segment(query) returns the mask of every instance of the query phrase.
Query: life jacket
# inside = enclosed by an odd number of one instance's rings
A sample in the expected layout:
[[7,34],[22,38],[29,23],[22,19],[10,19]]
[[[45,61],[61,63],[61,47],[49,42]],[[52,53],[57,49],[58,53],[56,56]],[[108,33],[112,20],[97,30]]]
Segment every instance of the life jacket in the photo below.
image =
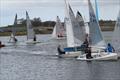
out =
[[113,52],[113,47],[112,46],[108,46],[107,49],[108,52]]

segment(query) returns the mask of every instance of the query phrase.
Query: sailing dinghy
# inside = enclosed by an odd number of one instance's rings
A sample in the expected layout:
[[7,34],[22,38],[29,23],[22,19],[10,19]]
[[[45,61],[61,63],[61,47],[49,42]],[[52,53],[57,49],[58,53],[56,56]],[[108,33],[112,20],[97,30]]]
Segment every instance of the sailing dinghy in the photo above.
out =
[[15,28],[17,25],[17,14],[16,14],[13,27],[12,26],[12,31],[9,41],[9,43],[16,43],[17,42],[17,38],[15,37],[16,33],[16,28]]
[[116,53],[118,53],[118,57],[120,57],[120,11],[119,9],[119,14],[117,20],[113,34],[112,40],[112,44],[114,48]]
[[38,43],[40,42],[36,41],[36,37],[33,27],[31,23],[31,21],[29,17],[27,10],[26,12],[26,18],[27,30],[27,39],[26,43],[29,44],[34,44]]
[[78,45],[79,47],[83,42],[85,38],[85,32],[82,28],[84,27],[81,27],[76,19],[71,7],[70,4],[65,1],[65,9],[66,13],[65,18],[66,16],[65,21],[66,32],[67,40],[67,48],[64,48],[65,54],[62,54],[58,56],[65,58],[69,58],[78,57],[79,56],[81,51],[76,50],[79,49]]
[[105,42],[102,36],[99,24],[96,17],[91,3],[90,0],[88,0],[89,10],[89,14],[90,18],[89,27],[90,32],[89,39],[89,46],[94,49],[98,49],[98,52],[93,52],[95,53],[92,52],[91,54],[93,58],[89,59],[86,58],[87,55],[85,54],[81,55],[76,59],[79,60],[86,60],[84,61],[91,60],[89,61],[94,60],[117,60],[118,56],[117,57],[117,53],[111,53],[103,51],[104,47],[103,49],[101,48],[105,46]]
[[61,22],[59,17],[57,15],[56,22],[55,27],[54,27],[52,35],[52,38],[57,39],[65,39],[66,37],[65,33],[65,29]]

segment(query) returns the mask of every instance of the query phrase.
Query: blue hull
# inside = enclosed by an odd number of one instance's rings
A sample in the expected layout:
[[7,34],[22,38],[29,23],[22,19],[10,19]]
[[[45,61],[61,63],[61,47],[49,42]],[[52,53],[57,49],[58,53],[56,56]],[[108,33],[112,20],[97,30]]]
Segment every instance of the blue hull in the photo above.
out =
[[76,46],[78,47],[70,47],[64,48],[64,51],[67,52],[73,52],[80,51],[84,51],[86,49],[80,46]]

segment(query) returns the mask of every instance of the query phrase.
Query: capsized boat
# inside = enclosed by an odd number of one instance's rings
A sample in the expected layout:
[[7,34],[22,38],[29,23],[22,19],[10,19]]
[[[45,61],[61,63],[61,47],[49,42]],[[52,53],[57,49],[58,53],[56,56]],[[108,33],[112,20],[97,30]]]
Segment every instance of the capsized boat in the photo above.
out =
[[91,53],[93,58],[89,59],[86,58],[87,54],[80,54],[80,56],[76,59],[79,60],[117,60],[118,56],[117,53],[113,53],[105,52],[103,48],[100,48],[105,46],[105,42],[102,36],[100,27],[96,17],[91,3],[90,0],[88,0],[89,10],[89,14],[90,18],[89,27],[90,32],[89,39],[89,43],[90,45],[89,46],[93,49],[95,50],[96,49],[100,50],[98,52],[94,52],[93,54],[93,52]]

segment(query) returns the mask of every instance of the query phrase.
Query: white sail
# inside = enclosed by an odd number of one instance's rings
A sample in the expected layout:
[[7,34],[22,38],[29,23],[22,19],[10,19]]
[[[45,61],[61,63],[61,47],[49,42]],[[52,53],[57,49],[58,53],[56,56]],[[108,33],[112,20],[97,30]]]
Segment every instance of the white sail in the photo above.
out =
[[12,26],[12,31],[9,41],[10,42],[14,43],[15,41],[16,29],[15,27],[17,26],[17,14],[16,14],[13,27]]
[[57,37],[56,32],[56,25],[55,25],[52,33],[52,37],[55,38]]
[[69,10],[68,3],[67,5],[66,0],[65,1],[65,13],[66,11],[65,20],[65,24],[67,37],[67,46],[70,47],[74,47],[74,42],[75,44],[74,40],[73,31],[72,23],[70,19]]
[[[83,35],[82,32],[80,28],[79,24],[76,19],[70,5],[66,3],[66,2],[65,0],[66,8],[66,18],[65,23],[67,35],[67,43],[68,47],[72,47],[79,46],[82,44],[82,39],[84,39],[84,35],[83,37],[84,33]],[[81,39],[81,37],[82,37],[82,38]]]
[[26,18],[27,30],[27,40],[33,40],[35,36],[35,35],[32,24],[31,23],[27,10],[26,13]]
[[88,0],[89,10],[90,21],[89,25],[90,35],[90,44],[93,46],[97,46],[104,47],[106,45],[102,35],[100,27],[95,15],[92,5],[90,1],[91,0]]
[[65,37],[65,29],[60,20],[58,16],[57,16],[56,20],[56,24],[53,31],[52,36],[54,38]]
[[112,43],[114,47],[116,52],[120,52],[120,10],[119,13],[116,24],[114,30],[112,39]]

